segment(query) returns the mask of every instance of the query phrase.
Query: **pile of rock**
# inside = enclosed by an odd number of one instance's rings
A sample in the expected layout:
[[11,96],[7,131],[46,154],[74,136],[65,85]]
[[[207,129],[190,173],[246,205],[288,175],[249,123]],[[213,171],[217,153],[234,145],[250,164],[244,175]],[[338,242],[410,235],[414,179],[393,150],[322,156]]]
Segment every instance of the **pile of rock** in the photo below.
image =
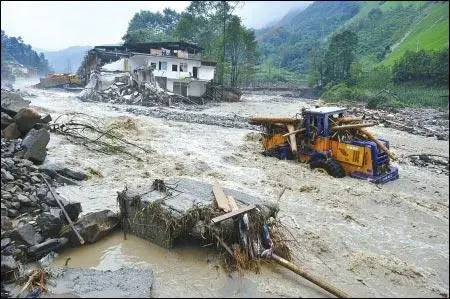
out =
[[[53,164],[35,165],[44,162],[46,154],[46,149],[50,136],[46,126],[50,116],[43,119],[39,114],[29,108],[23,107],[17,112],[10,108],[28,104],[18,95],[7,94],[10,102],[2,103],[2,129],[4,120],[10,121],[2,132],[1,146],[1,282],[13,280],[20,276],[23,263],[39,260],[67,245],[79,245],[72,230],[68,226],[68,221],[61,208],[62,206],[72,221],[76,221],[75,226],[87,242],[94,242],[103,236],[117,225],[117,216],[109,210],[88,214],[78,220],[82,210],[80,202],[70,202],[61,197],[55,192],[50,192],[45,180],[54,186],[58,184],[75,183],[75,180],[82,180],[87,178],[86,174]],[[19,138],[13,139],[6,129],[11,127],[15,126],[23,140]]]
[[372,110],[361,106],[350,108],[350,114],[358,116],[364,116],[365,120],[382,123],[387,127],[391,127],[399,130],[406,131],[413,134],[427,136],[431,137],[435,136],[440,140],[449,140],[449,114],[448,109],[446,110],[419,108],[394,108],[387,110]]

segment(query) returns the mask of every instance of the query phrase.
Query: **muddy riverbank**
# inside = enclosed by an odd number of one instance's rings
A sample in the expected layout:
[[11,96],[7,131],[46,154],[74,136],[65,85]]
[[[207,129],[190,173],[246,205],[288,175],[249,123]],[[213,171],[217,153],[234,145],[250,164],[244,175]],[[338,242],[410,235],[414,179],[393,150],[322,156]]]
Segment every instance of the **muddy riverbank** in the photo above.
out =
[[[413,165],[399,163],[400,179],[381,186],[350,178],[336,179],[321,173],[311,171],[307,166],[263,156],[258,133],[248,127],[214,125],[160,118],[130,112],[132,106],[81,102],[72,94],[55,91],[31,90],[37,96],[28,98],[37,109],[50,113],[54,119],[62,113],[84,112],[105,123],[120,122],[129,119],[135,125],[123,127],[123,134],[133,142],[153,150],[141,156],[141,162],[124,155],[105,155],[71,143],[63,136],[53,134],[48,147],[48,162],[64,161],[69,167],[92,168],[99,174],[77,186],[65,186],[57,189],[65,198],[81,201],[84,213],[106,209],[117,210],[116,195],[126,185],[149,184],[149,178],[191,177],[211,183],[217,181],[223,186],[264,198],[270,202],[276,202],[281,190],[287,188],[279,202],[281,208],[279,217],[292,234],[290,244],[296,257],[295,261],[355,296],[423,296],[427,297],[448,296],[449,269],[448,264],[448,198],[449,194],[448,175]],[[136,238],[124,241],[119,232],[91,245],[62,253],[58,264],[68,256],[72,256],[70,267],[97,267],[107,260],[108,267],[116,268],[121,264],[152,264],[155,277],[154,296],[284,296],[292,297],[329,296],[316,287],[286,270],[275,267],[265,267],[260,275],[246,273],[243,279],[238,276],[227,277],[219,264],[219,271],[215,266],[216,255],[207,249],[181,248],[167,251]],[[257,95],[244,95],[242,102],[214,105],[200,111],[191,111],[211,119],[247,118],[252,115],[269,115],[292,116],[313,101],[303,99]],[[448,142],[431,137],[414,135],[393,129],[376,126],[371,131],[391,141],[391,147],[399,156],[422,153],[449,155]],[[165,107],[164,111],[177,111]]]

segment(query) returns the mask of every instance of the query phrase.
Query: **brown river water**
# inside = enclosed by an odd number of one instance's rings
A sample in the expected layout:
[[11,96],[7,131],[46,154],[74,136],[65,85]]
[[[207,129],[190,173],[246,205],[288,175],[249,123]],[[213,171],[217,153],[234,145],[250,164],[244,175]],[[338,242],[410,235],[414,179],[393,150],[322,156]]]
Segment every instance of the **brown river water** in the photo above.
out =
[[[151,153],[140,153],[142,161],[137,161],[123,154],[106,155],[69,142],[64,136],[52,134],[48,149],[47,162],[63,162],[69,167],[84,169],[93,168],[103,175],[95,176],[78,186],[63,186],[57,190],[63,197],[82,202],[83,213],[109,208],[117,212],[116,195],[123,187],[151,183],[153,179],[186,176],[212,183],[216,181],[225,187],[231,188],[264,198],[268,201],[276,201],[282,189],[287,188],[281,200],[279,217],[292,234],[291,246],[297,263],[354,296],[372,297],[395,296],[433,297],[448,294],[449,269],[448,264],[448,176],[409,165],[399,165],[401,179],[381,186],[350,178],[336,179],[321,173],[312,171],[306,166],[262,156],[258,134],[249,130],[166,120],[124,112],[126,106],[103,103],[82,103],[73,94],[60,91],[44,91],[31,89],[38,96],[28,98],[32,105],[43,113],[50,113],[54,120],[58,115],[76,112],[82,112],[93,116],[99,124],[116,123],[131,119],[134,126],[123,128],[123,136],[135,143],[150,149]],[[141,267],[152,266],[155,277],[152,295],[156,297],[207,297],[216,296],[239,297],[327,297],[329,294],[286,269],[269,264],[264,264],[261,275],[246,271],[241,278],[238,273],[226,274],[214,245],[202,249],[190,243],[171,250],[161,248],[131,235],[124,241],[122,232],[117,232],[96,243],[62,252],[55,263],[62,265],[70,256],[69,267],[78,267],[113,270],[123,266]],[[242,102],[216,105],[201,111],[211,116],[236,114],[241,116],[260,115],[293,116],[312,101],[263,95],[244,95]],[[398,154],[413,154],[422,152],[448,155],[448,142],[410,134],[377,126],[372,129],[374,133],[391,141],[392,148]]]

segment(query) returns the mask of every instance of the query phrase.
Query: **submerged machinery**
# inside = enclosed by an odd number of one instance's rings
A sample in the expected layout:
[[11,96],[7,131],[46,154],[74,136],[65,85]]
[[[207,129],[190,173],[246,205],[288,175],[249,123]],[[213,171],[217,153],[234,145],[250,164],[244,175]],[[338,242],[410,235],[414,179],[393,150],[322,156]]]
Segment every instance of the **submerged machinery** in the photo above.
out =
[[302,111],[302,118],[280,118],[254,117],[250,119],[250,123],[263,126],[263,142],[265,150],[265,154],[278,157],[282,159],[296,160],[309,163],[311,168],[320,168],[325,170],[334,177],[343,177],[347,175],[362,179],[366,179],[376,184],[380,184],[399,179],[398,169],[391,164],[391,160],[395,160],[395,156],[389,151],[389,141],[376,138],[364,128],[375,125],[371,123],[364,123],[361,118],[349,117],[345,116],[346,109],[339,107],[320,107]]

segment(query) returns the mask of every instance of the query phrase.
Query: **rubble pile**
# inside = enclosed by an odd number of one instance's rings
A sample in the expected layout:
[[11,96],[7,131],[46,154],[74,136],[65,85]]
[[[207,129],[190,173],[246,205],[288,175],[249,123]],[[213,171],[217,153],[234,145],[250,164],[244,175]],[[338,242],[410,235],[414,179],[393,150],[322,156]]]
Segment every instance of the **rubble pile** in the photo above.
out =
[[406,131],[412,134],[427,136],[431,137],[435,136],[440,140],[449,140],[449,114],[448,110],[443,110],[419,108],[392,108],[388,110],[372,110],[361,106],[350,108],[349,112],[357,116],[362,117],[366,120],[381,123],[386,127],[391,127],[399,130]]
[[185,103],[192,104],[193,102],[189,98],[167,92],[158,86],[156,82],[152,82],[138,83],[133,79],[129,73],[111,73],[93,73],[90,78],[90,80],[83,91],[77,97],[84,101],[95,101],[120,104],[129,104],[147,106],[161,106],[159,105],[170,106]]

